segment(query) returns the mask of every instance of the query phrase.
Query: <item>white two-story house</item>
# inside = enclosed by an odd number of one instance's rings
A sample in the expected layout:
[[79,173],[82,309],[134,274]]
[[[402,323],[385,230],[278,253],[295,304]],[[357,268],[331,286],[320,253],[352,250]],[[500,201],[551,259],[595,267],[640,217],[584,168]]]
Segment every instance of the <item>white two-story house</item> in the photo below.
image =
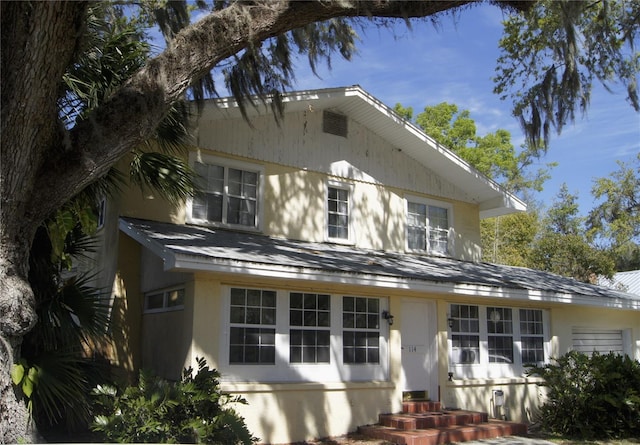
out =
[[129,372],[146,367],[167,378],[178,379],[182,369],[202,357],[221,372],[224,390],[243,395],[250,404],[238,407],[253,434],[265,442],[280,443],[343,434],[376,421],[379,413],[399,411],[404,393],[422,391],[445,406],[490,411],[495,390],[503,390],[505,409],[511,419],[525,421],[540,403],[540,388],[525,373],[524,364],[545,362],[572,349],[618,351],[640,359],[640,297],[533,270],[481,263],[480,219],[526,210],[525,203],[473,168],[357,86],[286,94],[283,120],[278,124],[266,106],[247,107],[248,121],[231,99],[207,103],[194,126],[195,141],[188,160],[200,177],[201,192],[179,207],[133,188],[108,204],[106,224],[102,230],[101,276],[113,290],[113,318],[119,325],[112,361]]

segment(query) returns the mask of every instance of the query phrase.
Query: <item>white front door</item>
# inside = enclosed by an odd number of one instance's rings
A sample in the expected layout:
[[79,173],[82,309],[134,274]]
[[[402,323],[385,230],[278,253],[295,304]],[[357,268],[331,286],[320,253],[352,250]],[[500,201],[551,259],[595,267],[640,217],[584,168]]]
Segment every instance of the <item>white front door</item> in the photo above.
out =
[[404,299],[402,303],[401,322],[403,391],[418,391],[427,390],[431,400],[438,400],[438,381],[436,303],[432,301],[428,301],[412,299]]

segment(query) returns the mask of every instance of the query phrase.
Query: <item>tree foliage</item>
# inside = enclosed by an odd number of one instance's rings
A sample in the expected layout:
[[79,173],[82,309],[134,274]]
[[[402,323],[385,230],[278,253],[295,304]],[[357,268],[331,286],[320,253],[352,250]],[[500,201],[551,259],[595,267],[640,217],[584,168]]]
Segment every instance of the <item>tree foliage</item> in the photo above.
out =
[[482,260],[493,263],[504,264],[520,267],[529,267],[533,242],[540,229],[540,219],[539,212],[535,210],[486,219],[481,222]]
[[246,404],[246,400],[221,391],[219,381],[220,375],[217,370],[208,368],[205,359],[199,358],[197,371],[194,376],[193,368],[184,369],[181,381],[171,382],[141,371],[137,385],[124,388],[118,388],[111,386],[99,386],[92,392],[99,410],[93,425],[93,430],[99,433],[107,442],[130,443],[183,443],[238,444],[250,445],[257,441],[248,430],[243,419],[233,408],[233,404]]
[[566,124],[575,120],[576,113],[585,113],[589,105],[591,89],[594,81],[600,81],[607,89],[617,82],[621,83],[627,91],[627,99],[636,111],[640,111],[637,89],[637,78],[640,67],[640,55],[635,48],[640,22],[640,3],[633,1],[567,1],[543,0],[537,2],[523,14],[511,15],[504,23],[504,35],[500,42],[501,53],[495,79],[495,92],[514,101],[514,111],[532,147],[546,148],[552,128],[559,133]]
[[616,270],[620,271],[640,268],[640,153],[635,158],[635,167],[618,161],[619,169],[611,173],[609,177],[597,178],[591,192],[596,201],[601,200],[588,214],[587,226],[592,236],[612,250],[617,260]]
[[[88,187],[65,204],[39,228],[30,252],[29,282],[34,292],[39,323],[24,338],[21,350],[22,358],[14,368],[14,385],[28,402],[33,420],[41,432],[56,428],[71,431],[86,428],[91,418],[89,391],[94,384],[105,379],[107,375],[104,360],[94,360],[109,340],[109,295],[93,287],[95,273],[78,273],[78,262],[94,248],[92,239],[97,227],[97,203],[101,197],[115,194],[127,177],[113,168],[106,177]],[[98,106],[137,69],[144,65],[148,57],[148,45],[142,40],[143,34],[136,22],[122,17],[121,11],[107,3],[97,3],[89,7],[87,37],[77,61],[62,78],[66,89],[60,110],[62,122],[71,127]],[[191,170],[182,158],[173,153],[182,149],[187,133],[186,127],[187,109],[179,103],[170,110],[153,137],[130,153],[129,180],[143,188],[149,188],[169,200],[179,203],[193,188]]]
[[577,196],[570,193],[566,185],[563,185],[554,203],[548,210],[542,221],[542,228],[534,241],[530,257],[529,266],[537,269],[549,271],[561,275],[571,277],[584,282],[595,282],[598,276],[612,277],[614,270],[614,262],[610,253],[591,244],[585,226],[585,218],[580,216],[577,201]]
[[[109,294],[93,286],[93,274],[70,273],[71,259],[77,260],[91,252],[94,247],[93,240],[86,235],[81,225],[74,222],[75,216],[68,216],[67,224],[77,224],[64,232],[62,251],[57,253],[55,245],[57,239],[45,226],[39,229],[31,252],[29,280],[35,293],[39,323],[25,337],[22,344],[20,362],[14,366],[13,382],[30,407],[32,418],[42,433],[58,425],[68,432],[86,428],[91,417],[89,393],[92,387],[106,378],[107,374],[105,363],[86,353],[91,349],[97,350],[109,339]],[[58,215],[66,213],[62,210]]]
[[543,386],[547,387],[547,396],[539,414],[541,425],[546,430],[563,436],[584,439],[636,438],[640,432],[640,362],[632,360],[629,356],[612,353],[602,355],[595,352],[590,357],[581,352],[573,351],[553,360],[549,365],[531,367],[528,371],[527,375],[541,377],[544,381]]
[[[538,154],[523,147],[518,154],[511,140],[511,134],[506,130],[500,129],[482,136],[477,134],[477,128],[469,110],[459,110],[457,105],[445,102],[435,105],[425,107],[423,112],[415,116],[415,123],[427,134],[443,146],[453,151],[482,173],[499,182],[512,191],[523,192],[530,190],[540,190],[543,182],[548,178],[548,169],[554,165],[552,164],[533,173],[527,171]],[[395,111],[404,118],[411,120],[413,116],[413,108],[405,108],[400,104],[396,104]]]

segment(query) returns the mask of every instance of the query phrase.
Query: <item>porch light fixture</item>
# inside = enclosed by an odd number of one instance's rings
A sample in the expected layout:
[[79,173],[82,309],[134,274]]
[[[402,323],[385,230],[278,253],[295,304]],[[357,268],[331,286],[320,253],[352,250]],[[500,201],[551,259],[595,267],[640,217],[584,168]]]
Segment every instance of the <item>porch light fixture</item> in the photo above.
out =
[[454,323],[454,319],[450,317],[448,318],[447,319],[447,320],[449,328],[453,328]]
[[383,312],[382,310],[382,317],[390,324],[388,325],[393,325],[394,316],[388,311],[384,310]]

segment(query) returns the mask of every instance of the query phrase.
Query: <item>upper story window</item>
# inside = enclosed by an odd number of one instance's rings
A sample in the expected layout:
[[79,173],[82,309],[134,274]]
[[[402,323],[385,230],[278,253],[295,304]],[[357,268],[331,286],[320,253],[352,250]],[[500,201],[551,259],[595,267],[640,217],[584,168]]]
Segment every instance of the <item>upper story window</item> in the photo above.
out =
[[348,185],[329,183],[327,189],[327,238],[332,241],[347,242],[352,239],[351,226],[352,189]]
[[407,198],[407,250],[420,251],[448,255],[451,250],[450,241],[451,213],[451,206],[444,203],[437,203],[417,198]]
[[195,162],[194,169],[198,177],[198,191],[191,201],[190,215],[193,222],[203,222],[243,228],[258,228],[259,222],[260,192],[260,181],[261,171],[259,167],[237,162],[230,161],[226,163],[220,159],[213,159],[203,162]]

